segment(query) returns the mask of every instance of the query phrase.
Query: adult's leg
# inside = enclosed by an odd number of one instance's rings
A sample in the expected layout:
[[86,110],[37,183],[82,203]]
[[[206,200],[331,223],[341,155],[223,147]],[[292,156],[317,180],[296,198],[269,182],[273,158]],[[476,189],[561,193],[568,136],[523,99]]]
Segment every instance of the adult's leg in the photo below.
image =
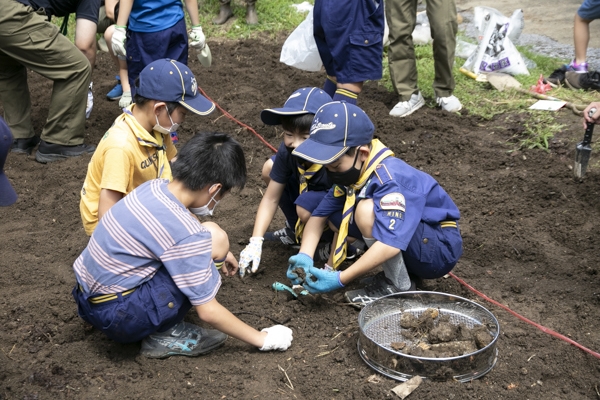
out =
[[391,81],[395,91],[399,96],[401,101],[406,101],[410,100],[411,95],[418,93],[417,80],[418,79],[412,34],[416,24],[417,0],[391,0],[385,2],[386,12],[386,16],[389,28],[389,36],[388,59]]
[[591,20],[584,19],[576,13],[574,19],[574,36],[575,58],[576,63],[579,64],[585,63],[586,61],[587,48],[589,43],[589,25]]
[[450,97],[455,87],[455,81],[452,72],[455,57],[456,37],[458,28],[456,6],[454,0],[427,0],[427,13],[430,23],[433,42],[433,51],[435,74],[433,86],[436,97]]
[[[61,145],[79,145],[83,143],[85,124],[85,114],[87,95],[91,74],[90,64],[83,54],[66,38],[59,34],[58,27],[48,22],[45,15],[34,13],[31,8],[15,1],[2,1],[0,5],[0,51],[6,56],[26,67],[55,82],[54,83],[48,118],[41,135],[44,141]],[[3,101],[7,114],[14,112],[13,105],[17,96],[13,96],[9,101]],[[16,131],[20,135],[31,135],[31,129],[22,127]],[[14,115],[22,116],[24,112],[20,111]],[[2,82],[7,78],[3,75]]]

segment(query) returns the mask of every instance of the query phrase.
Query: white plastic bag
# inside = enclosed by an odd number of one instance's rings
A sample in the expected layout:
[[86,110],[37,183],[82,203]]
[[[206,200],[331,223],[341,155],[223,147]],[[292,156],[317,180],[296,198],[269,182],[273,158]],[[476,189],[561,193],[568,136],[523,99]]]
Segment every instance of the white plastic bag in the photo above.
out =
[[302,70],[315,72],[320,71],[323,65],[313,35],[313,12],[311,8],[305,20],[299,24],[297,28],[291,33],[284,43],[281,51],[280,62],[285,64]]
[[422,11],[417,13],[416,18],[416,23],[415,28],[412,33],[412,39],[414,45],[424,45],[428,44],[432,42],[431,29],[429,21],[426,12]]
[[519,22],[519,17],[522,13],[514,12],[512,19],[507,18],[495,9],[486,7],[475,7],[475,23],[480,32],[480,42],[476,50],[467,60],[462,67],[477,74],[489,72],[503,72],[513,75],[522,74],[529,75],[529,73],[522,56],[516,48],[508,34],[512,23],[516,27],[511,32],[513,37],[518,37],[523,27],[522,21]]

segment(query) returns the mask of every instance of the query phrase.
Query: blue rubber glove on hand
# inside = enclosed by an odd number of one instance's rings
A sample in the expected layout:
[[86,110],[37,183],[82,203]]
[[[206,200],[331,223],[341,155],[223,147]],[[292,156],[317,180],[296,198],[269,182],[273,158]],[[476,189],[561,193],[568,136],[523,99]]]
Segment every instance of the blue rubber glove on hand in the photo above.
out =
[[312,267],[314,262],[311,257],[304,253],[298,253],[298,254],[289,258],[288,263],[287,278],[291,281],[293,285],[301,285],[304,283],[304,279],[299,277],[297,273],[293,271],[298,268],[304,269],[306,277],[308,275],[307,270]]
[[[330,271],[313,267],[312,265],[307,271],[307,278],[303,285],[311,294],[325,293],[344,287],[340,279],[341,271]],[[312,278],[308,278],[309,275]]]

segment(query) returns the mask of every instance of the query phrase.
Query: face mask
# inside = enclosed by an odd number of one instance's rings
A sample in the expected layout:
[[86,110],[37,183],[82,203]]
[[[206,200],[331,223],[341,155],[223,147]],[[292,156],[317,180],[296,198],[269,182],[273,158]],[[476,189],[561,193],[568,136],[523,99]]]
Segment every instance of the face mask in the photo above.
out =
[[156,115],[155,114],[156,121],[156,125],[152,129],[164,135],[167,135],[177,131],[179,128],[179,124],[174,123],[171,118],[171,117],[167,109],[167,114],[169,117],[171,124],[172,124],[170,128],[166,128],[161,126],[158,120],[158,116]]
[[[189,208],[190,211],[197,216],[212,216],[214,211],[214,210],[220,201],[215,200],[215,196],[217,195],[220,190],[220,187],[211,198],[207,204],[203,206],[194,208]],[[213,200],[215,204],[212,209],[207,208]]]
[[285,147],[290,155],[291,153],[292,155],[292,153],[295,149],[295,147],[291,147],[285,146]]
[[342,186],[349,186],[356,183],[360,177],[362,167],[359,169],[354,166],[358,158],[359,152],[357,148],[355,159],[352,167],[346,171],[342,172],[333,172],[326,169],[326,172],[329,180],[333,183]]

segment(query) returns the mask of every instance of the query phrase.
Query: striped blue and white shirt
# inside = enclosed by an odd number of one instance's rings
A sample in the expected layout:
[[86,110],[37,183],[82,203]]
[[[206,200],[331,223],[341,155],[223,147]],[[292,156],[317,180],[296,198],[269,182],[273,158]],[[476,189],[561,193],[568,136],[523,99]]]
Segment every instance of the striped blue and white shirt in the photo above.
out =
[[214,298],[221,284],[221,278],[211,258],[212,244],[211,234],[173,195],[167,188],[168,180],[157,179],[142,184],[112,207],[101,219],[88,244],[73,266],[76,277],[84,292],[91,295],[118,293],[134,288],[151,279],[159,268],[165,267],[177,286],[189,299],[194,306],[206,303]]

